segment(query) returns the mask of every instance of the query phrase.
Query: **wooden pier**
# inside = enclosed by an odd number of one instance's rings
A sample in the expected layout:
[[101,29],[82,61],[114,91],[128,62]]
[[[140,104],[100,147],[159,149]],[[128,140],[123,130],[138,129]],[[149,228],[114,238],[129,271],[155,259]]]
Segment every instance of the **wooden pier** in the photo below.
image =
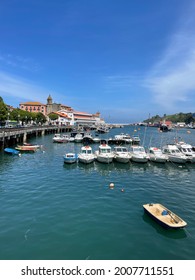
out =
[[16,144],[25,142],[29,139],[33,137],[41,136],[49,134],[60,133],[65,133],[70,132],[72,131],[72,127],[68,126],[33,126],[31,127],[11,128],[1,128],[0,131],[0,150],[9,146],[12,146]]

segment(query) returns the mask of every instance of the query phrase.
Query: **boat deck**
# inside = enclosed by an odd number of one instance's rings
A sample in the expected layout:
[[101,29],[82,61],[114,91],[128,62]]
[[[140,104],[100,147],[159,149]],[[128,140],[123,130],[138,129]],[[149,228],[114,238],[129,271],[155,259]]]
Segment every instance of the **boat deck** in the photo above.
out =
[[186,226],[187,224],[186,222],[181,219],[181,218],[165,207],[163,205],[159,204],[146,204],[144,205],[143,206],[145,211],[152,216],[152,217],[163,225],[167,227],[174,228],[182,228]]

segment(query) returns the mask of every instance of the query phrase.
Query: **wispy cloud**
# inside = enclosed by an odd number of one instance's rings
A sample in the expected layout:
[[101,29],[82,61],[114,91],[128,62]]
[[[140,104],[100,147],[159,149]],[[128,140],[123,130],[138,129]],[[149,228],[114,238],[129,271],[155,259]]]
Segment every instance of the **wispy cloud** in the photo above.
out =
[[3,98],[10,97],[15,98],[19,98],[22,100],[20,101],[29,99],[28,100],[44,102],[45,104],[45,101],[48,96],[48,95],[52,93],[48,91],[47,90],[36,85],[31,82],[18,77],[16,77],[4,72],[0,72],[0,94]]
[[194,98],[195,92],[195,31],[194,6],[189,13],[185,15],[186,21],[183,17],[181,24],[176,32],[172,36],[170,40],[167,48],[157,63],[153,67],[144,82],[144,85],[153,93],[155,102],[158,103],[167,108],[172,108],[176,107],[181,102],[190,102],[190,99]]
[[135,86],[140,79],[141,78],[135,75],[109,75],[111,76],[106,76],[104,79],[104,85],[106,90],[111,91],[120,91],[118,90],[128,91]]
[[10,67],[20,69],[27,70],[32,72],[36,72],[40,69],[40,65],[31,58],[27,58],[20,56],[15,56],[11,54],[4,54],[0,53],[0,63]]

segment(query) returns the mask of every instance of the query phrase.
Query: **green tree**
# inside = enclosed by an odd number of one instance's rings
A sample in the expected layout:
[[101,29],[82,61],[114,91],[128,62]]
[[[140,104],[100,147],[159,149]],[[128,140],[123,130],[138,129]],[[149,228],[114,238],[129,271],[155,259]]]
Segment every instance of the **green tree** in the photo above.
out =
[[4,121],[8,119],[8,109],[5,103],[4,102],[2,97],[0,97],[0,122]]
[[58,119],[58,115],[54,113],[50,113],[49,116],[50,120],[54,120]]

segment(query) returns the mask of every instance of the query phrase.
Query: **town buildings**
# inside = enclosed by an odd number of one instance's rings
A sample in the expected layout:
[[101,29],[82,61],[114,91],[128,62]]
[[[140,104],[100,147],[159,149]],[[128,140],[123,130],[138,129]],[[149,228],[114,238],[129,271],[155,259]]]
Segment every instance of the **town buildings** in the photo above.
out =
[[[47,103],[43,104],[39,102],[28,102],[20,103],[20,109],[25,111],[37,113],[39,112],[46,116],[47,119],[49,123],[57,124],[59,125],[82,126],[96,126],[101,125],[105,123],[103,119],[100,117],[100,113],[98,112],[94,114],[87,113],[74,110],[72,107],[58,103],[53,102],[51,95],[49,95],[47,99]],[[55,114],[59,117],[55,120],[50,120],[49,115],[53,113]]]
[[43,113],[41,114],[46,115],[46,105],[39,102],[22,102],[24,103],[20,103],[19,106],[20,109],[28,112],[39,113]]

